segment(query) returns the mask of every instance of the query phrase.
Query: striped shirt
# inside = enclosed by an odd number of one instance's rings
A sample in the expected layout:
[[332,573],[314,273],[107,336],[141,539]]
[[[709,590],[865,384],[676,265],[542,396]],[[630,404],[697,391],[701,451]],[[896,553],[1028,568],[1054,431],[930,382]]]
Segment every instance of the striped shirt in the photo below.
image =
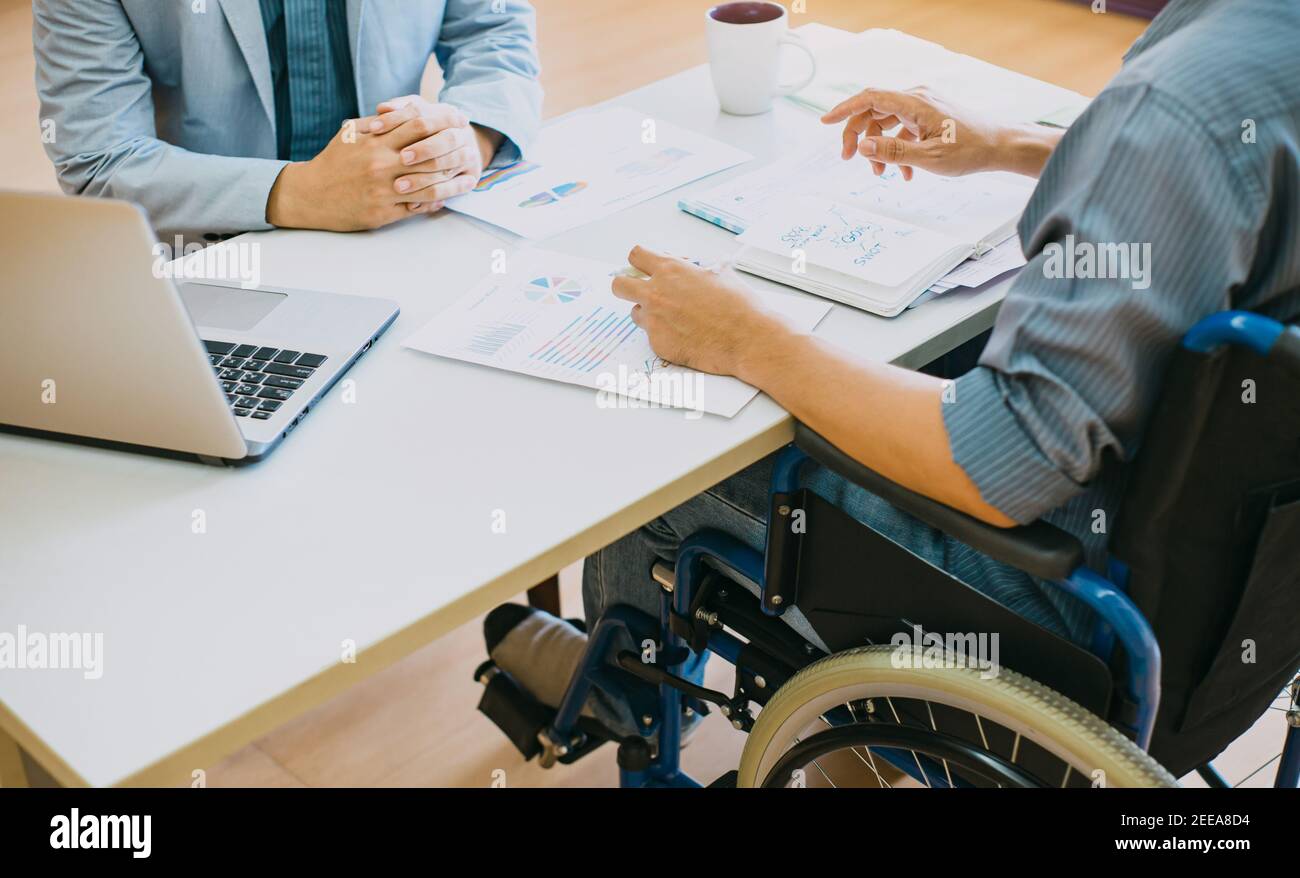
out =
[[[1108,534],[1124,490],[1126,465],[1139,451],[1145,423],[1158,395],[1167,358],[1188,328],[1211,313],[1236,307],[1286,320],[1300,315],[1300,5],[1293,0],[1176,0],[1158,16],[1125,56],[1124,67],[1064,136],[1048,162],[1018,226],[1028,263],[1010,288],[978,367],[956,381],[943,414],[953,454],[989,504],[1021,523],[1043,518],[1082,539],[1090,566],[1104,572]],[[1071,629],[1079,633],[1088,612],[1049,588]]]
[[278,159],[301,162],[313,158],[326,146],[345,120],[359,116],[348,32],[346,0],[260,0],[263,23],[266,34],[274,88]]

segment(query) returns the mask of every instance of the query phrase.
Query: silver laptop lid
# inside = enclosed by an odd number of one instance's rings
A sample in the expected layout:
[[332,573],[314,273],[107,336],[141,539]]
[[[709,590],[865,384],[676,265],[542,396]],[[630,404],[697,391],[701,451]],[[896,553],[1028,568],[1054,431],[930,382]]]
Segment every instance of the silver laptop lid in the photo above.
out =
[[129,203],[109,200],[0,192],[0,367],[0,424],[228,459],[243,459],[247,448],[185,307],[171,281],[154,273],[153,236],[142,210]]

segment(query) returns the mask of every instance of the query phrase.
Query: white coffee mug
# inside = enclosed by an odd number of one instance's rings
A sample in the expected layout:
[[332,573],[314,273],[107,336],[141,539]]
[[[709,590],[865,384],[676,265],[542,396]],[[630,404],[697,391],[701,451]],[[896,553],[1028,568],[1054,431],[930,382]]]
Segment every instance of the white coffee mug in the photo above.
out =
[[[815,76],[817,68],[815,56],[799,35],[788,31],[788,12],[781,4],[773,2],[754,2],[722,3],[706,12],[706,30],[713,83],[722,108],[726,112],[738,115],[752,115],[769,111],[775,96],[789,95],[807,86]],[[782,84],[778,82],[784,46],[792,46],[807,54],[810,71],[796,83]]]

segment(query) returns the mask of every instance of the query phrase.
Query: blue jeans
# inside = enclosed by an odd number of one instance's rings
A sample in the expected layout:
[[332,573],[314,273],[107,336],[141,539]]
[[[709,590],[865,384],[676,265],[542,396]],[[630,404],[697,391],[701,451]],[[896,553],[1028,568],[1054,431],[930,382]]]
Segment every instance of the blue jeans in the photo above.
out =
[[[659,589],[649,574],[656,561],[674,563],[681,540],[706,527],[726,532],[761,552],[764,546],[771,474],[775,456],[767,457],[589,557],[583,567],[583,599],[588,628],[591,632],[607,607],[626,603],[658,618]],[[944,570],[1022,616],[1063,637],[1072,637],[1062,616],[1035,578],[985,555],[931,527],[827,469],[806,467],[804,485],[857,519],[929,563]],[[823,643],[796,606],[780,617],[807,640],[825,650]],[[591,705],[598,718],[625,734],[631,733],[626,710],[615,717],[607,710]],[[705,656],[688,664],[688,676],[696,683],[702,679]],[[745,583],[756,595],[757,585]]]

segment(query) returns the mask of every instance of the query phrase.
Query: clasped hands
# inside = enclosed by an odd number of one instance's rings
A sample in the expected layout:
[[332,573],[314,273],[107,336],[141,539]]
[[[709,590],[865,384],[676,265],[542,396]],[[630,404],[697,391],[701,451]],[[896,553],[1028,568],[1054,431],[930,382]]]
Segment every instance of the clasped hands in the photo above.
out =
[[449,104],[433,103],[412,94],[378,104],[375,115],[346,122],[323,150],[310,161],[287,164],[274,185],[267,202],[267,220],[274,226],[342,231],[375,229],[416,214],[429,214],[441,209],[448,199],[472,190],[502,141],[501,133],[472,125],[463,112]]

